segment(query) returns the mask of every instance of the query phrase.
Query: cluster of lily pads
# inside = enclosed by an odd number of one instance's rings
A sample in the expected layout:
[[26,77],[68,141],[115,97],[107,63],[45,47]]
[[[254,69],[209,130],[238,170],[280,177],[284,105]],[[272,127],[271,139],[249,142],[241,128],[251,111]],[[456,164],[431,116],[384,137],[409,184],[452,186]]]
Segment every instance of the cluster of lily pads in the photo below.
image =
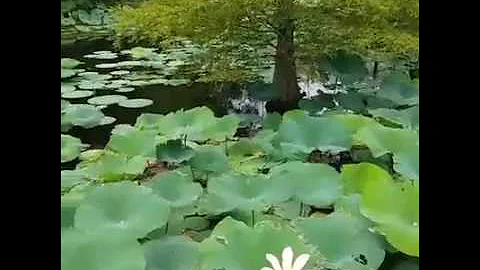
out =
[[[335,111],[321,115],[303,110],[294,110],[283,114],[268,114],[263,120],[261,130],[253,137],[240,138],[235,136],[241,120],[235,115],[216,117],[208,107],[197,107],[190,110],[181,110],[164,115],[145,113],[139,117],[134,125],[116,124],[104,149],[86,149],[79,139],[62,135],[62,162],[78,158],[80,162],[75,169],[61,171],[61,198],[62,270],[119,269],[129,270],[256,269],[269,266],[264,254],[280,254],[287,245],[297,252],[311,254],[305,269],[347,269],[351,270],[378,269],[384,260],[386,252],[400,252],[413,257],[419,257],[419,163],[418,114],[410,113],[414,107],[377,110],[365,115]],[[62,119],[65,123],[90,127],[103,119],[95,105],[69,105],[62,101]],[[318,156],[346,154],[352,156],[352,162],[337,169]],[[381,87],[375,95],[399,96],[404,100],[412,100],[403,92],[411,85],[402,85],[395,88]],[[70,65],[67,70],[79,75],[83,72]],[[99,113],[84,114],[77,111],[92,109]]]
[[99,38],[103,38],[112,35],[113,31],[113,19],[110,15],[105,5],[98,3],[94,3],[87,0],[61,0],[61,22],[62,44],[69,43],[84,39]]

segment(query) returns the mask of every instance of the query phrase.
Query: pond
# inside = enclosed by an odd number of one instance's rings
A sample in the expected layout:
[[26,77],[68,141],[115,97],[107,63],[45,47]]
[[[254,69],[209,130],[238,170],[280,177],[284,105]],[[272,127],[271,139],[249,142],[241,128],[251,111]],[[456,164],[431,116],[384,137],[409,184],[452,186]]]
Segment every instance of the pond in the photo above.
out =
[[[204,83],[189,84],[174,86],[157,84],[155,85],[148,85],[130,86],[136,89],[130,92],[115,93],[115,89],[104,89],[97,91],[94,96],[120,94],[130,99],[137,99],[141,98],[153,100],[153,104],[142,108],[131,108],[121,107],[117,104],[112,104],[101,110],[104,114],[115,118],[116,122],[106,125],[98,126],[87,129],[78,126],[74,126],[67,134],[80,138],[83,142],[91,145],[95,148],[103,148],[107,142],[113,127],[118,124],[128,124],[133,125],[138,117],[143,113],[151,113],[164,114],[182,109],[186,110],[199,106],[208,106],[218,117],[227,114],[231,103],[229,99],[239,97],[240,92],[237,88],[231,87],[217,92],[215,85]],[[114,51],[112,43],[107,40],[97,40],[95,41],[77,42],[77,43],[62,47],[62,58],[70,58],[85,62],[80,67],[87,72],[98,72],[98,74],[109,74],[110,70],[102,70],[95,67],[96,64],[109,62],[101,59],[84,58],[84,56],[97,51]],[[83,97],[85,98],[66,99],[73,104],[88,104],[87,100],[93,96]]]

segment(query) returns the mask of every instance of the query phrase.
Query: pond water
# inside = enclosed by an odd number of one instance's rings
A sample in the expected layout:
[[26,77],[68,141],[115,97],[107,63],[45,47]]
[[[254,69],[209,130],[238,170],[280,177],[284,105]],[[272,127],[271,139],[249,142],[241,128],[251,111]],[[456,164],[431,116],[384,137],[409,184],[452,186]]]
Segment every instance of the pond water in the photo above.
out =
[[[116,118],[115,122],[111,124],[99,126],[87,129],[77,126],[75,126],[66,133],[79,138],[84,142],[89,144],[94,148],[101,148],[107,143],[112,129],[116,124],[129,124],[133,125],[138,117],[143,113],[151,113],[164,114],[181,109],[189,109],[199,106],[207,106],[214,112],[216,116],[221,116],[228,113],[232,98],[241,97],[241,93],[237,88],[233,87],[217,91],[215,85],[204,83],[195,83],[176,86],[162,85],[154,85],[134,86],[135,90],[131,92],[117,93],[112,90],[101,90],[99,95],[121,94],[129,99],[144,98],[152,100],[153,104],[143,108],[129,108],[121,107],[117,104],[108,105],[102,112],[107,116]],[[94,66],[100,63],[108,63],[109,60],[93,59],[83,57],[96,51],[115,51],[110,41],[106,40],[98,40],[93,41],[80,42],[62,47],[62,58],[72,58],[84,62],[80,67],[87,72],[93,71],[102,74],[108,74],[109,70],[101,70]],[[87,104],[87,100],[92,97],[68,99],[71,104]]]

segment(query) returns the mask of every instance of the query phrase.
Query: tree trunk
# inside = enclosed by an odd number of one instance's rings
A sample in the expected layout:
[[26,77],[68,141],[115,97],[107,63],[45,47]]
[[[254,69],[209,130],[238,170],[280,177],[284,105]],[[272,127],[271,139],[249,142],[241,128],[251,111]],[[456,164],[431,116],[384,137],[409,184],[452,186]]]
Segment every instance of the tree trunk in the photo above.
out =
[[285,106],[285,110],[297,108],[297,104],[301,97],[297,80],[297,74],[295,60],[294,33],[295,27],[293,16],[293,0],[280,0],[279,3],[280,4],[277,16],[278,20],[278,33],[276,50],[273,82],[274,84],[280,92],[280,100],[278,102]]

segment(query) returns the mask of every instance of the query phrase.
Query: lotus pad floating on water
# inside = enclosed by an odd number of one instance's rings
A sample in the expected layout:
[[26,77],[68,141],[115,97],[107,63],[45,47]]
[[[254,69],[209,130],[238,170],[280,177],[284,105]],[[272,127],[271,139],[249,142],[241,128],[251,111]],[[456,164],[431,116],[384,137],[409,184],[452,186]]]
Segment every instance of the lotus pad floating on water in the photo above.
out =
[[102,120],[99,125],[108,125],[114,123],[117,119],[114,117],[109,116],[105,116]]
[[83,98],[88,97],[93,95],[94,93],[93,91],[83,90],[75,90],[77,91],[65,92],[62,94],[62,98],[72,99],[77,98]]
[[76,87],[74,85],[64,84],[62,82],[61,89],[61,93],[71,92],[76,90]]
[[120,101],[118,105],[122,107],[131,108],[140,108],[148,106],[153,104],[153,101],[149,99],[130,99],[126,100]]
[[104,96],[99,96],[91,98],[87,101],[89,103],[95,105],[108,105],[118,103],[127,99],[127,97],[119,95],[102,95]]
[[121,93],[127,92],[131,92],[135,90],[135,88],[131,87],[121,87],[116,90],[114,91]]
[[109,73],[112,75],[125,75],[130,73],[130,71],[126,70],[116,70],[118,71],[113,71]]

